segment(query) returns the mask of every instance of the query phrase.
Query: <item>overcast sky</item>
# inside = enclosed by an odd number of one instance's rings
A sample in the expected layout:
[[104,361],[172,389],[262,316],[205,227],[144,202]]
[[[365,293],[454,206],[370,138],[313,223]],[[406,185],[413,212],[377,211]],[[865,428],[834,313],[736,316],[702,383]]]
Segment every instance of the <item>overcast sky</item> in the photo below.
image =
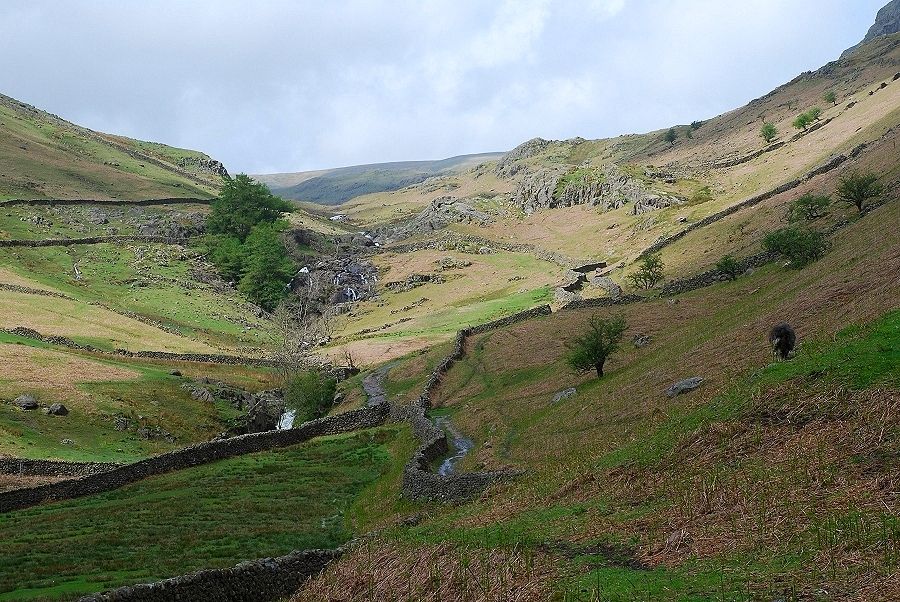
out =
[[374,162],[439,158],[470,153],[507,150],[529,138],[599,137],[645,131],[712,116],[746,103],[806,70],[818,68],[861,39],[885,0],[384,0],[256,1],[2,0],[0,7],[0,91],[93,129],[200,150],[222,160],[230,171],[256,173],[295,171]]

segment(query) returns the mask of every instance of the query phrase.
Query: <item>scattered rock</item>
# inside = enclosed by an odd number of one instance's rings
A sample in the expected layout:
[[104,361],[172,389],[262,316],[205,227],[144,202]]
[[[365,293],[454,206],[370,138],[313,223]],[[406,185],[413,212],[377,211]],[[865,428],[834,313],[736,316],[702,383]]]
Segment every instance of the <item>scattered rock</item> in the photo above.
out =
[[578,299],[578,295],[572,292],[566,290],[562,288],[556,288],[554,295],[554,301],[562,305],[565,305],[574,301]]
[[572,387],[556,393],[552,399],[552,403],[557,403],[562,400],[567,399],[577,394],[576,388]]
[[34,410],[38,408],[38,404],[35,398],[31,395],[27,394],[23,394],[18,397],[14,400],[14,404],[23,410],[29,411],[30,410]]
[[646,346],[650,343],[652,339],[649,335],[639,333],[635,335],[633,339],[633,343],[636,348],[642,348]]
[[54,403],[47,409],[47,415],[64,416],[68,415],[69,411],[63,404],[58,403]]
[[169,375],[176,377],[181,377],[182,375],[182,373],[178,370],[171,370],[169,373]]
[[607,276],[593,276],[588,280],[591,284],[604,290],[610,298],[616,300],[621,298],[623,293],[622,288],[611,278]]
[[333,401],[333,405],[338,405],[342,403],[345,399],[345,394],[342,392],[337,392],[334,394]]
[[124,417],[116,416],[114,423],[114,429],[117,431],[124,431],[128,429],[129,423],[128,419]]
[[196,400],[211,403],[215,402],[215,398],[209,390],[204,388],[196,388],[191,391],[191,397]]
[[699,387],[704,380],[702,377],[692,377],[677,382],[666,391],[667,396],[671,398],[681,394],[689,392]]
[[62,439],[61,442],[61,444],[66,445],[74,445],[74,441],[70,439]]

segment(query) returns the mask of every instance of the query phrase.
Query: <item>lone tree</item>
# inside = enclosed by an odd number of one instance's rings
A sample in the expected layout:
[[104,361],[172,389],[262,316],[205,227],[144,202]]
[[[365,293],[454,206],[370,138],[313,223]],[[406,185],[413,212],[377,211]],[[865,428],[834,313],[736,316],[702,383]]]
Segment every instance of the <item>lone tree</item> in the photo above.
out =
[[789,211],[789,220],[793,222],[800,221],[812,221],[825,215],[827,207],[830,205],[831,201],[830,197],[823,195],[816,195],[811,193],[807,193],[790,204]]
[[664,140],[672,146],[678,138],[678,134],[675,128],[671,128],[664,134]]
[[652,254],[643,258],[638,270],[627,277],[630,282],[636,287],[645,289],[649,289],[656,285],[663,278],[664,268],[663,263],[659,254]]
[[762,125],[760,134],[767,144],[769,143],[777,137],[778,131],[774,124],[767,122]]
[[852,172],[849,174],[841,177],[837,191],[838,197],[843,201],[853,204],[861,213],[867,200],[877,197],[882,194],[884,187],[877,180],[877,176],[872,173],[866,173]]
[[823,99],[827,102],[832,103],[835,107],[837,102],[836,92],[829,90],[823,95]]
[[598,378],[603,378],[605,361],[611,354],[619,350],[622,336],[627,326],[623,317],[619,316],[609,319],[602,319],[594,315],[589,321],[587,331],[581,336],[576,338],[569,346],[570,350],[566,358],[567,364],[575,371],[579,373],[586,373],[595,370]]
[[776,253],[789,259],[791,267],[799,269],[820,258],[828,250],[828,242],[824,234],[807,228],[788,227],[774,231],[766,236],[763,241],[763,248],[767,251]]
[[730,254],[726,254],[717,262],[715,267],[723,276],[729,280],[735,280],[743,271],[741,263]]
[[808,127],[814,120],[808,113],[803,113],[794,120],[793,125],[796,129],[806,130]]

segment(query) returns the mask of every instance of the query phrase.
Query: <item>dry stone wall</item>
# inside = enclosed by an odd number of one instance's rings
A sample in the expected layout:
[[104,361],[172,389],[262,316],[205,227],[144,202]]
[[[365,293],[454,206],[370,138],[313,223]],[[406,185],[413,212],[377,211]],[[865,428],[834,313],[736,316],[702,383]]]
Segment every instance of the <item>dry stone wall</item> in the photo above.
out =
[[285,556],[247,561],[230,568],[201,571],[168,579],[154,583],[123,587],[105,592],[80,598],[80,602],[167,602],[178,601],[205,602],[268,602],[289,597],[309,578],[320,573],[327,564],[341,555],[341,550],[305,550],[294,552]]
[[29,247],[33,248],[42,247],[84,245],[109,243],[113,244],[134,242],[149,243],[178,244],[185,244],[188,239],[153,235],[109,235],[78,238],[47,239],[31,240],[0,240],[0,247]]
[[384,423],[389,413],[389,406],[385,403],[372,406],[306,422],[296,428],[256,433],[202,443],[80,478],[29,488],[0,493],[0,512],[8,512],[47,502],[69,499],[110,491],[145,478],[237,456],[294,445],[318,436],[342,433],[378,426]]
[[112,199],[15,199],[0,201],[0,207],[21,205],[36,206],[53,206],[84,205],[88,204],[106,206],[160,206],[171,205],[202,204],[207,205],[212,203],[214,199],[190,198],[172,198],[132,200]]
[[77,462],[7,457],[0,457],[0,474],[22,475],[30,476],[79,477],[96,474],[117,468],[123,465],[116,463],[82,462]]

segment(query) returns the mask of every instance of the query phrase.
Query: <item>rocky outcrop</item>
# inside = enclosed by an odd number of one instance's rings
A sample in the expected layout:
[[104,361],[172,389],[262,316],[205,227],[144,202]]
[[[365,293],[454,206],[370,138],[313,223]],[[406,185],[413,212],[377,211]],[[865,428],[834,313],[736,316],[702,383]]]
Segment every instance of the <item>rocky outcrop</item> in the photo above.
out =
[[519,145],[509,152],[504,155],[497,164],[494,172],[500,177],[509,178],[515,175],[525,167],[519,161],[536,155],[545,149],[551,142],[541,138],[533,138]]
[[178,164],[181,168],[192,172],[203,173],[225,178],[229,177],[229,173],[221,162],[215,159],[199,157],[183,157]]
[[892,0],[878,11],[875,22],[868,31],[862,41],[858,44],[845,51],[840,57],[843,58],[849,55],[862,45],[879,37],[900,32],[900,0]]
[[525,175],[519,182],[514,199],[517,206],[527,215],[544,209],[582,205],[598,207],[604,211],[617,209],[630,204],[634,215],[683,203],[682,199],[653,193],[645,182],[629,175],[615,165],[609,165],[601,169],[579,169],[566,173],[560,168],[547,168]]
[[451,196],[442,196],[433,200],[430,205],[410,221],[399,227],[381,229],[375,233],[374,239],[377,244],[381,245],[411,237],[430,233],[445,228],[451,224],[458,223],[486,225],[492,222],[492,217],[486,213],[461,200]]

